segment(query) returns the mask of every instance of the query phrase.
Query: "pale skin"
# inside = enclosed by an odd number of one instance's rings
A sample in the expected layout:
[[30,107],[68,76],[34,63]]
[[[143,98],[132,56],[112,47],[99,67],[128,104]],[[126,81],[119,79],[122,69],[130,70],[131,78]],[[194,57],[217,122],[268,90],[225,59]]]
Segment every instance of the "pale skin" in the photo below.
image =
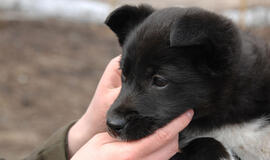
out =
[[156,131],[155,133],[140,140],[128,142],[124,142],[110,136],[106,131],[106,112],[119,94],[121,87],[121,72],[119,68],[120,55],[110,61],[104,72],[102,77],[98,85],[94,96],[86,112],[71,128],[68,134],[68,143],[69,155],[72,160],[87,160],[92,159],[105,160],[112,159],[125,160],[129,159],[136,160],[167,160],[177,152],[179,152],[178,141],[178,133],[184,129],[192,119],[193,111],[190,110],[175,119],[164,127]]

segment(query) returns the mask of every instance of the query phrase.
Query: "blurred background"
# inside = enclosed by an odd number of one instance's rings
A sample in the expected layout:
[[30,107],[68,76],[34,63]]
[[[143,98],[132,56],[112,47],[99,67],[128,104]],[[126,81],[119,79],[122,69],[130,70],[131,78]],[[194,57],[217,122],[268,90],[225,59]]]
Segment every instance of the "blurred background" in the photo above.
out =
[[230,18],[242,28],[259,36],[267,41],[270,41],[270,0],[264,0],[171,0],[150,0],[146,1],[140,0],[102,0],[98,1],[84,0],[0,0],[0,159],[16,160],[22,158],[28,154],[36,147],[46,140],[49,136],[59,128],[71,121],[80,117],[87,108],[99,79],[106,65],[111,58],[121,53],[117,40],[113,33],[103,24],[105,18],[115,8],[123,4],[132,4],[147,3],[152,5],[157,8],[161,8],[169,6],[177,6],[184,7],[195,6],[204,8],[224,15]]

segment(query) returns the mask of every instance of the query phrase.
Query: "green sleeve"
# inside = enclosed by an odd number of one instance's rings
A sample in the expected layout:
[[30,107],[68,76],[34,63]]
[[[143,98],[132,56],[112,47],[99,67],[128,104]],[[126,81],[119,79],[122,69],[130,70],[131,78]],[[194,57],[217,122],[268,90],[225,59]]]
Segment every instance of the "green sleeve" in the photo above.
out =
[[24,159],[25,160],[66,160],[68,159],[67,140],[67,134],[70,128],[75,122],[73,122],[69,124],[60,129],[49,138],[44,144],[37,148],[37,149]]

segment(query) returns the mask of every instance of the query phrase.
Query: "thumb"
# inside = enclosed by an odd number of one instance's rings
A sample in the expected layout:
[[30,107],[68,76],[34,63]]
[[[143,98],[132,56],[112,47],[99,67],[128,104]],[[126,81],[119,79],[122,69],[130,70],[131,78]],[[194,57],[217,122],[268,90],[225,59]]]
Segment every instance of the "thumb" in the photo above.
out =
[[[189,110],[183,114],[172,121],[164,127],[159,129],[153,134],[140,140],[141,141],[136,141],[133,143],[130,144],[135,146],[131,146],[133,147],[140,151],[140,153],[138,154],[145,155],[154,151],[158,149],[164,145],[165,144],[169,142],[178,135],[179,132],[181,131],[188,125],[192,118],[194,113],[193,110]],[[154,145],[152,144],[155,143]]]

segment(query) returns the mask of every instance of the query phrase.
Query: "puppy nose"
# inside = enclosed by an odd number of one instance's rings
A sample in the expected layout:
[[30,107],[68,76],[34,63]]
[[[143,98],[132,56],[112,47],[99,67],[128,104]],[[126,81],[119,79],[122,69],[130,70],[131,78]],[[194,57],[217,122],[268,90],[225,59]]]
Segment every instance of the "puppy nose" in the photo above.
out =
[[107,120],[107,124],[109,128],[110,128],[118,134],[121,130],[122,129],[126,126],[127,122],[124,118],[119,117],[115,117],[113,118],[108,118]]

